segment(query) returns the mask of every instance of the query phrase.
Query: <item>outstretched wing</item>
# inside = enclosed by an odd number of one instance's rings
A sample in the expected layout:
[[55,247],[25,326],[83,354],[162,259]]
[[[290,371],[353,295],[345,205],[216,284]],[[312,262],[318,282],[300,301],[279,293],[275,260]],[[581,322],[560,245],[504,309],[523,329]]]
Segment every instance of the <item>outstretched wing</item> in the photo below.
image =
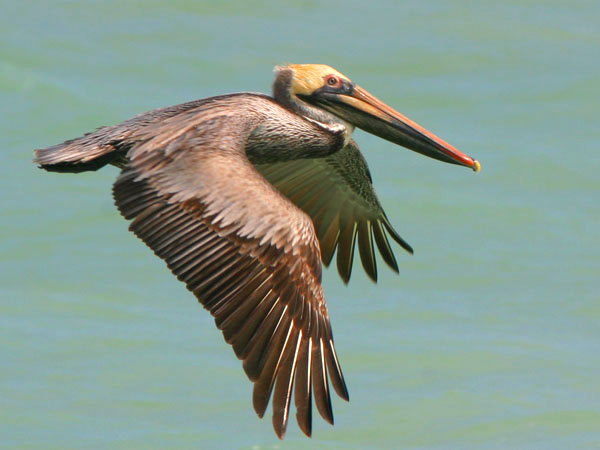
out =
[[299,426],[307,435],[311,434],[311,399],[313,395],[320,414],[332,424],[333,419],[327,373],[336,392],[347,401],[348,394],[336,354],[327,310],[320,281],[321,269],[319,246],[311,219],[267,182],[247,159],[243,150],[245,131],[234,127],[240,121],[215,109],[205,112],[192,111],[164,121],[136,135],[136,143],[128,152],[129,163],[116,181],[113,191],[116,204],[125,218],[134,220],[129,228],[149,246],[212,314],[218,327],[243,363],[244,370],[254,384],[253,401],[256,412],[262,417],[273,393],[273,425],[280,438],[285,433],[292,394],[295,399]]
[[398,267],[385,231],[407,251],[413,253],[412,248],[398,234],[391,225],[376,196],[367,163],[353,140],[341,150],[326,157],[256,164],[256,167],[264,177],[311,217],[314,223],[321,248],[322,258],[325,265],[329,265],[337,247],[337,265],[340,276],[346,283],[350,280],[356,238],[358,237],[358,245],[362,264],[367,274],[376,282],[377,274],[373,237],[384,260],[394,271],[398,272]]

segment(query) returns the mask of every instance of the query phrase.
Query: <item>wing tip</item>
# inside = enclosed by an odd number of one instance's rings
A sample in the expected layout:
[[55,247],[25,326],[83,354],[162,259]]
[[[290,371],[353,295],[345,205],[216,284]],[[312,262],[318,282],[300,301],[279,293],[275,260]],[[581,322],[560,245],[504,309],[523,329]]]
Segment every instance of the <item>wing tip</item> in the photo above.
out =
[[386,218],[382,222],[390,235],[404,250],[411,254],[414,254],[414,251],[411,245],[407,242],[399,235]]
[[378,281],[378,277],[376,272],[372,274],[367,271],[367,274],[369,278],[372,282],[376,284]]
[[296,414],[297,422],[300,429],[306,436],[310,438],[312,435],[312,418],[310,414],[308,417],[302,416],[304,415],[299,414],[299,410],[297,408]]
[[287,418],[283,423],[279,423],[274,414],[272,422],[274,430],[277,436],[280,440],[284,440],[287,429]]

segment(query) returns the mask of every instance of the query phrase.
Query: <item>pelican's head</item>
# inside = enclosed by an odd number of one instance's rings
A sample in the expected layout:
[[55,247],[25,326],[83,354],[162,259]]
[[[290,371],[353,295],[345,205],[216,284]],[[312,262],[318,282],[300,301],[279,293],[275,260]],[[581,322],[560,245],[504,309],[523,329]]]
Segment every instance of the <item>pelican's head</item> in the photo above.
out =
[[462,152],[384,103],[354,83],[350,79],[328,65],[310,64],[276,66],[277,75],[274,86],[274,95],[276,99],[313,119],[323,121],[331,114],[345,122],[385,139],[422,154],[446,162],[466,166],[476,171],[480,171],[480,163]]

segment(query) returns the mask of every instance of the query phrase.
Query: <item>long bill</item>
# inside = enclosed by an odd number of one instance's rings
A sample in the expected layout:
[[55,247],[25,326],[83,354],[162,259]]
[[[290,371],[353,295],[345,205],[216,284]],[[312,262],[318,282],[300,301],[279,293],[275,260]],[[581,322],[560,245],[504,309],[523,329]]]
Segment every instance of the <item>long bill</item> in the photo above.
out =
[[478,161],[467,155],[384,103],[363,89],[358,86],[354,86],[346,93],[321,92],[313,99],[327,110],[350,123],[370,133],[422,154],[445,162],[468,167],[477,172],[482,168]]

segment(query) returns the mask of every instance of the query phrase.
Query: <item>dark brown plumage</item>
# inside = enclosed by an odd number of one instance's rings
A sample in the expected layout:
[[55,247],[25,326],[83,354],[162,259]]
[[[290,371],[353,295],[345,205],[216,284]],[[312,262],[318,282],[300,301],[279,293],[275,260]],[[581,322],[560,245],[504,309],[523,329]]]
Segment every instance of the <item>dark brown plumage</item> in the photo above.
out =
[[[337,268],[344,282],[349,282],[356,239],[363,267],[372,280],[377,280],[375,244],[391,269],[399,270],[386,234],[411,253],[411,247],[394,231],[375,195],[368,167],[351,136],[353,121],[381,136],[389,127],[389,139],[439,159],[476,168],[479,164],[434,136],[421,133],[417,124],[404,122],[399,112],[394,116],[374,100],[356,104],[363,91],[329,66],[301,65],[278,68],[273,97],[243,93],[210,98],[145,113],[112,127],[103,127],[80,138],[36,151],[36,162],[48,171],[81,172],[112,164],[122,168],[112,192],[120,213],[132,222],[129,229],[142,239],[212,314],[254,385],[253,402],[257,414],[262,417],[272,396],[274,429],[281,439],[285,433],[292,396],[296,406],[297,422],[304,433],[311,436],[313,396],[321,417],[333,424],[329,382],[340,397],[348,400],[348,393],[336,353],[321,283],[321,261],[328,265],[337,249]],[[372,126],[364,114],[378,122]]]

